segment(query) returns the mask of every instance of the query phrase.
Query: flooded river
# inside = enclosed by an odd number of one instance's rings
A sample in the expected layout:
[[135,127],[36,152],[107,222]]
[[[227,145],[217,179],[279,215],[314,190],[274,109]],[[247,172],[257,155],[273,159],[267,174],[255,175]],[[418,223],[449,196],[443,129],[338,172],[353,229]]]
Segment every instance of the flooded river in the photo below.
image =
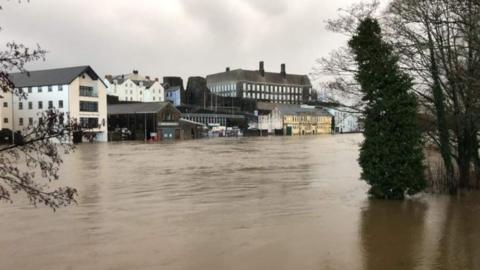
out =
[[367,185],[359,180],[360,169],[356,162],[361,135],[294,138],[276,137],[266,138],[214,139],[163,145],[128,144],[83,144],[73,154],[67,157],[63,169],[64,182],[77,188],[80,192],[77,206],[53,212],[43,208],[35,209],[23,203],[0,204],[0,269],[52,270],[59,269],[272,269],[373,269],[480,269],[480,193],[465,194],[456,198],[426,195],[406,202],[369,201],[366,195]]

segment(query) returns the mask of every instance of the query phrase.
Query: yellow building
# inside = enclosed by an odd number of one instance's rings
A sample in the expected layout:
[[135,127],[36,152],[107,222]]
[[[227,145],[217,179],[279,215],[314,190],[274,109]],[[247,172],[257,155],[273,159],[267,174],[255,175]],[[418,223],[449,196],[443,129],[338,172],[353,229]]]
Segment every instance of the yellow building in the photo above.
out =
[[283,122],[284,134],[289,136],[298,135],[309,135],[328,134],[332,134],[332,116],[326,114],[322,112],[315,112],[309,113],[301,112],[297,114],[283,115]]
[[259,130],[264,131],[269,134],[281,134],[289,136],[300,135],[332,134],[332,128],[333,116],[326,110],[312,106],[302,105],[280,104],[267,103],[263,102],[257,102],[258,118],[258,126]]

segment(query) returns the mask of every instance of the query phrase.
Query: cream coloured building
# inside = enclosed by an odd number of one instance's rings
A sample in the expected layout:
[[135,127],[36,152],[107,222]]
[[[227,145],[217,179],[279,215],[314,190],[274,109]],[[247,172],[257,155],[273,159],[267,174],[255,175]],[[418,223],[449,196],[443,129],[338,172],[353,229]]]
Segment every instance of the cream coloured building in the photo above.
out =
[[40,115],[43,111],[50,109],[56,109],[66,114],[69,119],[77,121],[82,127],[95,134],[96,141],[107,141],[107,113],[106,86],[102,80],[89,65],[76,67],[33,71],[26,73],[13,73],[8,76],[18,91],[22,91],[26,94],[26,98],[20,98],[18,95],[6,94],[1,100],[2,109],[0,115],[2,124],[2,128],[6,128],[21,131],[31,125],[35,125],[39,121]]
[[141,76],[137,70],[133,70],[133,73],[115,76],[108,75],[104,77],[108,88],[107,94],[118,97],[119,101],[146,102],[163,102],[165,99],[165,89],[159,81],[158,78],[152,79],[148,76]]
[[266,132],[269,134],[279,134],[291,136],[298,135],[307,135],[330,134],[332,133],[332,124],[333,116],[326,110],[313,107],[315,106],[283,104],[276,104],[260,102],[257,103],[258,121],[258,129]]

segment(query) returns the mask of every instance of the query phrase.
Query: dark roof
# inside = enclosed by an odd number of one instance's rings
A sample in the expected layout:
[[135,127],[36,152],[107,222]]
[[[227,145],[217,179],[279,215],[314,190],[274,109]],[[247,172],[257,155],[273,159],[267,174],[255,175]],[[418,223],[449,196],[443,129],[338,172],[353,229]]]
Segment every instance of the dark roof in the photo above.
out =
[[165,92],[173,92],[181,90],[181,87],[179,86],[172,86],[165,90]]
[[246,70],[240,69],[229,71],[215,74],[207,76],[207,84],[226,82],[224,81],[243,81],[256,82],[278,84],[302,85],[311,87],[311,83],[309,77],[305,75],[286,74],[285,78],[281,73],[265,72],[263,77],[259,71]]
[[109,115],[124,114],[130,114],[153,113],[157,113],[167,106],[172,105],[168,102],[149,102],[147,103],[142,103],[124,104],[120,104],[108,105],[107,108],[107,114]]
[[61,68],[57,69],[41,70],[25,72],[13,73],[9,74],[9,78],[17,88],[26,87],[41,86],[60,85],[64,85],[69,84],[82,74],[86,73],[94,80],[100,79],[99,77],[90,66],[77,66],[79,67]]
[[261,102],[257,102],[257,109],[260,111],[273,111],[276,107],[280,111],[282,115],[300,115],[304,114],[322,116],[332,116],[326,109],[309,106],[296,105],[290,104],[280,104]]

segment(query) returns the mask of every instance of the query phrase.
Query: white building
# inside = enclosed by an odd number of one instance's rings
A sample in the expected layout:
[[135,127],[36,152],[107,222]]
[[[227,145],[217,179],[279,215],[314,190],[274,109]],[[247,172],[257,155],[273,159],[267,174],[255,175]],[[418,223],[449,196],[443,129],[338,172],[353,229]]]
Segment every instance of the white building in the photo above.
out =
[[130,74],[114,76],[108,75],[107,74],[105,82],[108,87],[108,95],[117,96],[120,101],[149,102],[163,102],[165,99],[164,94],[165,90],[157,78],[151,80],[149,76],[142,77],[136,69]]
[[93,132],[97,141],[107,141],[107,113],[106,86],[102,80],[89,65],[76,67],[33,71],[26,73],[13,73],[8,76],[17,89],[27,94],[26,98],[21,98],[10,93],[6,94],[0,99],[2,107],[0,118],[1,117],[2,128],[7,128],[17,131],[21,131],[31,125],[37,124],[42,112],[49,109],[57,109],[61,112],[65,113],[69,118],[75,120],[85,128],[88,128],[88,132]]
[[360,123],[359,116],[360,118],[361,114],[350,112],[348,108],[338,108],[334,109],[329,109],[330,113],[334,114],[335,133],[355,133],[364,131]]

